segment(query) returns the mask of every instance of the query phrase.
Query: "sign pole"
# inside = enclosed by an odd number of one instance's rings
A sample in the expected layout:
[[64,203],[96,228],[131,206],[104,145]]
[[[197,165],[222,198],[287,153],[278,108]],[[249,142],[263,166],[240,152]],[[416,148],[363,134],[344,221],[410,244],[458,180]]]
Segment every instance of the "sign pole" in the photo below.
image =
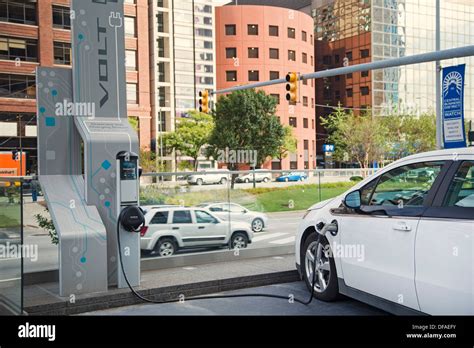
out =
[[[441,150],[444,146],[443,139],[443,125],[442,112],[441,79],[442,70],[441,68],[441,64],[438,59],[436,62],[436,124],[436,140],[437,148]],[[436,0],[436,51],[441,51],[441,23],[440,4],[440,0]]]

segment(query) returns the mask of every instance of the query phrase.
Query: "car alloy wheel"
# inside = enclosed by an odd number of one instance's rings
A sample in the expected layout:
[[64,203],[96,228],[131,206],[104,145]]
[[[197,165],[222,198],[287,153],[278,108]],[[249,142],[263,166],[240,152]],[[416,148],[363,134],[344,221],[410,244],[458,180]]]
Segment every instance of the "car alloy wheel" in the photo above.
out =
[[[315,279],[314,286],[314,291],[318,293],[324,292],[328,287],[331,275],[331,267],[329,258],[322,243],[318,241],[313,241],[308,247],[306,251],[305,258],[305,270],[307,279],[311,282]],[[316,262],[316,274],[313,279],[314,262]]]
[[196,184],[199,186],[203,185],[203,180],[201,179],[197,179]]
[[289,182],[289,178],[285,178],[285,182]]
[[163,257],[170,256],[174,254],[175,250],[175,248],[172,242],[167,240],[159,244],[159,255]]
[[271,180],[268,178],[264,178],[263,181],[265,183],[267,183]]
[[245,183],[249,183],[250,181],[247,177],[245,180]]
[[259,218],[252,220],[252,230],[255,232],[261,232],[263,230],[264,226],[263,221]]
[[222,178],[220,181],[220,184],[225,185],[227,183],[227,179],[226,178]]
[[232,238],[232,240],[231,245],[232,249],[237,249],[246,248],[247,246],[247,238],[242,234],[240,233],[236,233]]

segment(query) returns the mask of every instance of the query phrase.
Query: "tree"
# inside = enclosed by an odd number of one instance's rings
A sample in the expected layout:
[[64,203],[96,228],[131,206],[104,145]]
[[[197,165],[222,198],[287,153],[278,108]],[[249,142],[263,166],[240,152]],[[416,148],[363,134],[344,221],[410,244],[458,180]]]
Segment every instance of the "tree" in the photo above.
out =
[[[210,146],[209,151],[215,156],[218,151],[228,149],[236,151],[246,150],[256,152],[256,167],[260,167],[265,162],[268,157],[273,156],[277,154],[285,136],[285,132],[283,127],[275,115],[276,109],[276,100],[262,91],[252,90],[237,91],[225,96],[221,97],[216,104],[216,109],[213,113],[215,127],[210,138]],[[229,169],[233,170],[237,170],[240,163],[226,163]],[[232,177],[232,187],[234,186],[235,178],[235,174]]]
[[338,108],[332,114],[325,118],[321,118],[321,123],[329,132],[328,140],[336,147],[334,156],[336,160],[341,161],[348,160],[352,162],[357,162],[362,169],[368,169],[374,161],[382,161],[387,150],[387,138],[388,130],[382,121],[380,117],[373,117],[370,110],[360,116],[353,115],[353,112],[345,113],[342,108]]
[[284,132],[284,136],[280,145],[277,151],[277,153],[275,157],[279,159],[280,163],[280,168],[282,168],[282,163],[283,159],[287,157],[289,153],[295,153],[297,150],[297,140],[293,133],[293,128],[290,126],[283,126]]
[[166,147],[173,150],[178,154],[182,156],[187,156],[193,158],[196,167],[198,157],[200,156],[204,145],[208,144],[210,136],[214,128],[214,124],[212,116],[194,111],[189,112],[190,117],[180,119],[176,126],[176,131],[163,135],[163,141]]

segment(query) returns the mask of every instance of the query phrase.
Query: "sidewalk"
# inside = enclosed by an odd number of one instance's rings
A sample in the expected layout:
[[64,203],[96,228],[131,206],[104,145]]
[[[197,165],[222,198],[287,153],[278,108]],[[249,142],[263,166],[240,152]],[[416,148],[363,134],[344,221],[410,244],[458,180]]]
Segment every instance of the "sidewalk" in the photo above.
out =
[[[187,297],[260,286],[298,281],[298,275],[295,269],[295,261],[293,255],[277,256],[248,259],[229,262],[213,263],[195,266],[182,267],[142,272],[142,282],[139,288],[142,295],[155,300],[168,300],[175,299],[182,295]],[[111,288],[108,292],[77,296],[74,303],[69,302],[70,298],[62,298],[58,296],[58,283],[25,286],[24,293],[25,311],[31,315],[67,315],[83,313],[137,304],[143,303],[131,294],[130,289],[121,289]]]

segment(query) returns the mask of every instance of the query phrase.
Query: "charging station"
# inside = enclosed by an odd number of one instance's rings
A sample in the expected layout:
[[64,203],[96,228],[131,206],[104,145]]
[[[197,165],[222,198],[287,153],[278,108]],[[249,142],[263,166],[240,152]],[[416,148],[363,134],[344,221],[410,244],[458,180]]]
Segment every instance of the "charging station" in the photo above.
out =
[[[138,136],[129,123],[127,115],[125,62],[125,44],[123,0],[71,0],[71,35],[73,62],[72,70],[63,68],[37,68],[37,102],[39,165],[39,178],[59,239],[60,296],[65,296],[104,291],[110,286],[127,287],[121,267],[123,263],[130,285],[137,286],[140,282],[140,255],[139,234],[127,231],[118,222],[123,209],[139,206]],[[120,234],[121,251],[118,246],[118,229]]]

